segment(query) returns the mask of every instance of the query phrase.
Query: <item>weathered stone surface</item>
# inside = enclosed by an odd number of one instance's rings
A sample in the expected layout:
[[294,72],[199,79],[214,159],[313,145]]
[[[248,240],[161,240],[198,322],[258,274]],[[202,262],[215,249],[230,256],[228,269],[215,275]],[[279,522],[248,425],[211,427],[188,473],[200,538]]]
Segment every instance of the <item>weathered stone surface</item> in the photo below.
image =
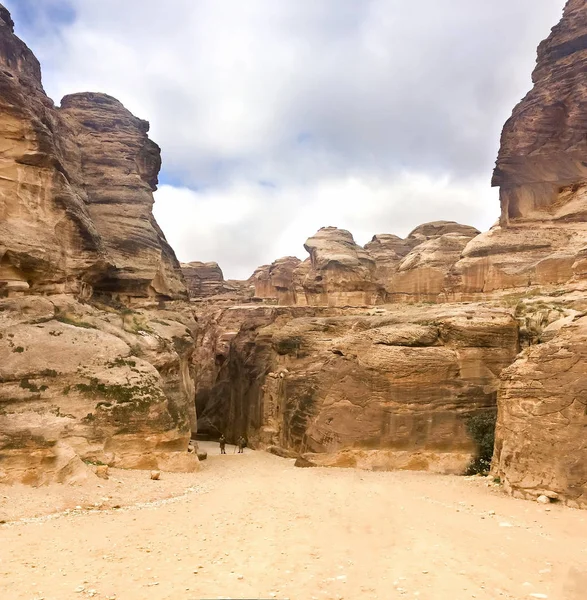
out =
[[415,247],[399,264],[396,272],[387,287],[388,298],[396,301],[420,302],[424,301],[435,302],[442,302],[450,298],[453,284],[453,267],[459,260],[464,249],[472,238],[480,232],[475,231],[464,234],[455,232],[448,233],[426,240]]
[[223,273],[218,264],[214,262],[203,263],[203,262],[194,261],[189,263],[181,263],[182,274],[183,273],[190,298],[200,298],[212,296],[223,293],[227,288],[225,285]]
[[557,494],[560,499],[574,506],[587,507],[587,401],[584,394],[587,358],[587,318],[583,317],[561,329],[556,337],[548,342],[532,346],[523,352],[513,365],[502,372],[503,381],[498,398],[499,409],[493,472],[502,479],[508,491],[528,497]]
[[118,100],[104,94],[83,93],[66,96],[62,99],[59,116],[68,129],[63,141],[78,149],[79,156],[69,155],[66,165],[72,183],[88,207],[88,212],[101,239],[109,261],[114,266],[95,279],[93,286],[96,291],[114,293],[119,296],[169,298],[185,297],[185,288],[179,263],[152,215],[153,197],[161,164],[159,147],[148,138],[149,122],[134,117]]
[[[118,101],[106,95],[87,93],[67,96],[58,110],[43,92],[39,63],[24,43],[15,36],[8,10],[0,8],[0,481],[41,484],[51,481],[71,481],[95,475],[82,461],[125,467],[195,470],[199,464],[195,455],[188,455],[187,444],[196,426],[191,358],[196,323],[186,305],[163,308],[165,301],[187,298],[180,267],[151,213],[160,162],[159,148],[147,137],[148,123],[133,116]],[[129,308],[141,304],[142,310]]]
[[53,296],[49,299],[25,297],[0,301],[0,461],[2,465],[1,481],[41,484],[52,480],[65,481],[78,474],[81,460],[128,468],[161,468],[167,470],[196,470],[199,462],[186,451],[195,419],[192,401],[194,390],[189,367],[194,340],[186,328],[189,317],[169,311],[106,311],[78,303],[68,296]]
[[294,282],[294,272],[301,262],[297,257],[284,257],[275,261],[270,265],[265,265],[258,268],[253,275],[250,280],[254,284],[255,290],[255,297],[268,300],[274,300],[281,305],[291,305],[297,303],[297,295]]
[[538,49],[538,61],[533,76],[534,87],[516,107],[503,130],[499,155],[492,184],[499,186],[502,206],[502,224],[525,219],[549,219],[551,211],[558,209],[563,202],[558,193],[561,187],[584,181],[587,177],[587,170],[584,164],[587,147],[585,132],[587,128],[587,97],[584,76],[587,69],[587,14],[584,0],[570,0],[565,7],[564,17]]
[[350,232],[333,227],[326,227],[321,229],[303,245],[310,255],[310,269],[303,267],[303,278],[299,276],[306,300],[302,303],[312,306],[362,306],[376,304],[382,302],[382,286],[377,283],[375,276],[375,262],[363,248],[356,244]]
[[65,97],[57,110],[42,89],[39,63],[26,45],[13,34],[11,23],[4,8],[0,26],[0,292],[4,295],[18,293],[73,293],[89,297],[94,291],[116,294],[126,300],[149,297],[166,299],[186,296],[179,265],[152,215],[153,196],[160,164],[159,148],[147,138],[148,123],[134,117],[116,100],[103,94],[77,94]]
[[299,453],[320,454],[310,460],[318,464],[354,465],[366,468],[410,468],[462,473],[475,450],[466,430],[466,416],[495,409],[499,371],[513,361],[518,349],[518,327],[511,311],[473,306],[457,306],[393,309],[388,306],[374,314],[366,311],[330,308],[303,307],[250,309],[234,308],[230,345],[207,387],[207,402],[199,409],[200,420],[209,419],[215,427],[231,436],[243,434],[257,446],[275,446]]
[[462,257],[456,264],[453,270],[454,285],[452,291],[460,298],[475,298],[478,294],[495,295],[501,291],[518,289],[559,287],[568,282],[585,277],[585,262],[584,255],[587,244],[587,231],[584,224],[545,225],[526,223],[504,227],[497,226],[471,240],[463,250]]
[[[585,363],[587,348],[587,324],[584,318],[577,319],[585,299],[585,260],[587,244],[586,216],[587,104],[587,1],[568,0],[562,20],[538,49],[538,62],[533,75],[534,87],[515,109],[504,128],[493,184],[500,186],[501,225],[473,240],[464,251],[462,261],[456,266],[465,292],[493,292],[506,288],[520,288],[525,295],[529,286],[550,287],[552,295],[541,310],[526,319],[521,335],[530,345],[511,366],[503,371],[498,401],[499,408],[493,469],[513,494],[537,498],[555,493],[563,501],[578,506],[587,506],[587,412],[584,392],[587,382]],[[558,319],[552,317],[554,296],[570,297],[570,310],[564,311]]]
[[371,241],[366,244],[364,248],[375,262],[375,275],[376,279],[384,284],[386,288],[392,277],[397,271],[399,264],[402,260],[415,246],[421,242],[418,238],[408,236],[405,240],[393,234],[379,234],[374,236]]

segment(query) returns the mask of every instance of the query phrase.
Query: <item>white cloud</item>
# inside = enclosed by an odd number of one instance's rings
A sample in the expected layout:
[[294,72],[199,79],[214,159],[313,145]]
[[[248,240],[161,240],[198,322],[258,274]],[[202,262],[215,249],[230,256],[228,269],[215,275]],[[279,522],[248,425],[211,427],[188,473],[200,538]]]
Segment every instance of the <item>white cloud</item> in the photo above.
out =
[[[191,189],[163,185],[156,194],[155,216],[173,244],[180,261],[198,260],[219,262],[228,278],[248,278],[257,265],[269,263],[280,256],[293,255],[303,259],[307,257],[302,243],[319,228],[329,225],[351,230],[357,242],[364,245],[375,233],[395,232],[403,237],[422,222],[434,220],[460,220],[484,230],[495,220],[496,191],[488,187],[483,179],[463,184],[452,182],[447,178],[433,179],[421,174],[403,173],[394,179],[368,178],[325,179],[313,184],[293,184],[282,190],[243,183],[197,192]],[[194,258],[194,247],[203,248]]]
[[[528,91],[537,46],[559,18],[565,0],[419,0],[165,0],[49,0],[34,5],[39,18],[35,28],[21,29],[44,66],[45,87],[54,98],[76,91],[101,91],[114,95],[138,116],[151,120],[151,136],[162,146],[166,184],[157,194],[156,215],[181,260],[217,260],[229,275],[247,276],[259,264],[287,253],[301,253],[305,238],[322,225],[336,225],[350,229],[361,242],[377,232],[406,233],[418,223],[445,218],[485,227],[497,218],[499,206],[489,184],[502,126],[517,101]],[[60,3],[69,3],[75,10],[76,20],[48,26],[42,10]],[[18,0],[5,0],[12,9]]]

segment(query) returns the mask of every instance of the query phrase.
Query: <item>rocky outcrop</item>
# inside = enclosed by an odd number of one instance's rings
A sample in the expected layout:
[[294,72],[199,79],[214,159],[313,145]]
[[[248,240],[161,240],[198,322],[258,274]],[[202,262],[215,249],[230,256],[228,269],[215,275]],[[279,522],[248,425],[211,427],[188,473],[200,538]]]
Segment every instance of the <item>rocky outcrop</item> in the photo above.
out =
[[378,234],[363,248],[356,244],[350,232],[332,227],[322,228],[303,245],[310,255],[303,263],[297,257],[285,257],[257,269],[250,280],[255,285],[255,296],[262,300],[275,302],[280,305],[351,307],[379,305],[388,302],[441,302],[446,300],[453,284],[452,270],[468,242],[480,233],[475,228],[450,221],[438,221],[424,224],[416,228],[404,239],[391,234]]
[[270,265],[265,265],[258,268],[250,279],[254,286],[255,292],[255,297],[266,300],[274,300],[281,305],[291,305],[297,303],[297,292],[294,281],[294,272],[301,262],[297,257],[284,257],[275,261]]
[[223,272],[217,263],[213,262],[206,263],[195,261],[188,263],[182,263],[181,267],[190,298],[203,298],[217,295],[222,293],[227,290],[224,279]]
[[190,362],[193,345],[193,317],[183,310],[137,311],[111,309],[79,303],[70,296],[30,297],[0,300],[0,476],[0,483],[23,482],[37,485],[53,481],[68,481],[74,473],[77,477],[83,464],[106,464],[126,468],[157,468],[186,471],[198,469],[198,460],[188,452],[188,444],[196,423],[192,399],[194,391]]
[[416,229],[408,238],[420,241],[398,264],[395,274],[388,280],[387,287],[388,298],[396,302],[442,302],[450,299],[454,280],[453,270],[467,244],[480,233],[475,228],[454,223],[430,223]]
[[63,141],[73,149],[65,165],[74,189],[87,206],[89,215],[102,241],[104,250],[111,267],[96,277],[92,284],[95,291],[113,293],[128,300],[144,297],[168,299],[185,297],[185,286],[178,261],[153,217],[152,210],[154,201],[152,192],[156,189],[161,162],[159,147],[148,138],[149,123],[135,117],[115,99],[103,94],[86,93],[66,96],[62,99],[58,117],[67,126]]
[[0,283],[0,293],[72,293],[88,297],[95,293],[115,294],[127,302],[140,298],[165,299],[186,297],[178,262],[152,215],[153,196],[160,164],[159,148],[147,138],[148,123],[134,117],[116,100],[103,94],[77,94],[64,98],[60,109],[55,108],[43,91],[38,61],[24,43],[15,36],[5,8],[0,16]]
[[494,472],[503,482],[506,489],[516,495],[535,499],[543,494],[557,498],[573,506],[587,508],[587,400],[584,393],[586,379],[585,366],[587,362],[587,318],[583,317],[562,328],[551,341],[529,347],[502,375],[503,381],[499,394],[499,412],[494,460]]
[[[584,0],[568,0],[563,18],[553,30],[549,38],[539,45],[537,65],[532,76],[534,87],[515,108],[502,133],[501,145],[492,184],[500,187],[502,211],[501,221],[503,225],[522,220],[555,220],[562,217],[560,210],[569,203],[569,197],[564,203],[559,195],[560,189],[587,180],[587,169],[584,164],[587,145],[585,134],[587,127],[587,100],[585,92],[584,74],[587,67],[587,8]],[[584,220],[584,209],[565,215],[564,220]]]
[[324,464],[386,469],[399,468],[462,472],[469,463],[475,447],[466,430],[467,416],[494,410],[500,370],[511,363],[518,351],[518,326],[510,311],[472,306],[448,306],[429,310],[389,308],[350,313],[343,308],[259,307],[245,315],[241,307],[232,310],[232,331],[218,338],[228,343],[221,352],[223,358],[207,388],[207,402],[200,409],[198,418],[210,421],[214,428],[235,437],[245,432],[254,445],[283,447]]
[[[584,76],[587,69],[587,3],[583,0],[568,0],[561,21],[538,49],[538,61],[533,76],[534,87],[514,110],[504,129],[493,184],[499,186],[502,212],[500,226],[472,241],[464,252],[464,258],[458,266],[466,291],[492,291],[505,288],[550,287],[552,296],[567,296],[576,308],[585,302],[585,285],[587,170],[587,90]],[[586,386],[585,357],[587,324],[575,313],[549,324],[544,332],[533,338],[540,343],[531,346],[504,372],[498,400],[499,412],[493,469],[512,493],[527,497],[550,496],[576,506],[587,507],[586,406],[582,391]]]
[[538,49],[538,61],[533,76],[534,87],[516,107],[503,129],[499,154],[493,178],[493,185],[500,187],[501,213],[499,225],[474,240],[463,250],[463,258],[456,266],[455,290],[460,298],[469,298],[476,294],[490,294],[497,291],[532,286],[556,286],[585,279],[585,251],[587,244],[585,225],[587,218],[587,169],[585,165],[587,154],[587,96],[584,79],[587,63],[587,6],[584,0],[570,0],[566,5],[564,17]]
[[131,115],[116,99],[102,94],[83,93],[65,97],[57,109],[43,91],[39,63],[24,43],[15,36],[9,12],[0,5],[0,481],[41,484],[52,480],[65,481],[87,474],[86,463],[102,463],[124,467],[193,470],[199,465],[196,457],[188,452],[188,443],[196,426],[192,357],[195,329],[193,315],[177,301],[188,298],[178,261],[154,219],[152,209],[160,163],[159,148],[147,137],[148,123]]
[[310,255],[310,265],[305,264],[295,278],[299,281],[304,293],[304,300],[298,299],[298,303],[313,306],[369,306],[382,302],[382,287],[375,279],[375,261],[362,247],[356,244],[350,232],[333,227],[324,227],[305,242],[304,247]]

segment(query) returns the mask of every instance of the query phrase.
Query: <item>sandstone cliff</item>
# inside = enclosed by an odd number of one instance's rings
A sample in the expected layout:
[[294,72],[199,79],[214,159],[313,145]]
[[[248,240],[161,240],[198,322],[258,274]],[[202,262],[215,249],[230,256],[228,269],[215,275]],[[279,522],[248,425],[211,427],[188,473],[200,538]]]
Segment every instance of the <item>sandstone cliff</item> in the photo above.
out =
[[181,267],[190,298],[202,298],[217,295],[227,290],[222,270],[217,263],[213,262],[206,263],[195,261],[188,263],[182,263]]
[[156,187],[160,161],[159,148],[147,138],[148,123],[132,116],[118,101],[103,94],[78,94],[64,98],[60,109],[55,108],[43,91],[39,64],[29,49],[14,34],[6,9],[0,13],[0,174],[0,290],[7,294],[29,290],[33,293],[74,293],[88,297],[95,292],[115,293],[125,300],[140,298],[168,299],[186,297],[178,262],[152,216],[153,191]]
[[187,298],[179,263],[154,219],[152,209],[160,163],[159,148],[147,137],[148,123],[131,115],[117,100],[102,94],[85,93],[67,96],[57,109],[43,91],[39,63],[24,43],[15,36],[9,12],[0,5],[0,482],[22,481],[36,484],[88,475],[83,461],[129,467],[196,470],[198,459],[188,453],[188,441],[196,425],[191,359],[195,321],[186,307],[174,301]]
[[[505,126],[493,182],[499,185],[502,209],[501,226],[474,240],[465,252],[465,263],[459,266],[463,273],[473,273],[477,288],[520,287],[537,284],[554,286],[556,294],[581,311],[585,310],[585,260],[587,245],[586,210],[587,162],[587,88],[584,83],[587,70],[587,1],[569,0],[561,21],[538,49],[538,61],[533,76],[534,87],[515,109]],[[587,377],[585,366],[585,322],[574,314],[551,325],[541,343],[529,348],[504,373],[498,399],[499,414],[494,462],[494,470],[514,494],[533,497],[546,491],[558,494],[561,500],[587,508],[587,436],[587,413],[582,393]]]
[[447,305],[435,308],[381,308],[370,310],[318,307],[236,307],[217,312],[205,329],[216,333],[214,339],[207,339],[207,348],[214,348],[212,357],[199,356],[199,365],[210,364],[206,377],[197,383],[199,428],[213,433],[221,431],[233,438],[246,432],[251,442],[259,447],[278,446],[299,453],[320,464],[374,468],[405,468],[453,472],[465,471],[475,447],[466,429],[467,416],[494,411],[500,370],[512,363],[518,351],[518,325],[511,311],[480,306]]

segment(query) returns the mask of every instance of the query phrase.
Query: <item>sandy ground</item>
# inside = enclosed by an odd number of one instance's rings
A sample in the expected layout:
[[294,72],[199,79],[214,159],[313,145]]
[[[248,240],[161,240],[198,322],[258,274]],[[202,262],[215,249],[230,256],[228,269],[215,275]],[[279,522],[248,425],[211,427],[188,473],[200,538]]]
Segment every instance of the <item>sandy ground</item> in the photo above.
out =
[[0,553],[0,599],[5,600],[82,600],[86,598],[126,600],[192,600],[224,598],[285,598],[306,600],[419,598],[423,600],[520,599],[586,600],[587,596],[587,513],[554,505],[546,506],[503,496],[484,479],[471,479],[405,472],[391,473],[319,468],[297,469],[290,460],[247,450],[245,454],[220,456],[212,444],[202,472],[194,474],[163,474],[160,481],[150,481],[148,472],[113,471],[110,481],[99,480],[80,487],[52,486],[42,488],[0,487]]

